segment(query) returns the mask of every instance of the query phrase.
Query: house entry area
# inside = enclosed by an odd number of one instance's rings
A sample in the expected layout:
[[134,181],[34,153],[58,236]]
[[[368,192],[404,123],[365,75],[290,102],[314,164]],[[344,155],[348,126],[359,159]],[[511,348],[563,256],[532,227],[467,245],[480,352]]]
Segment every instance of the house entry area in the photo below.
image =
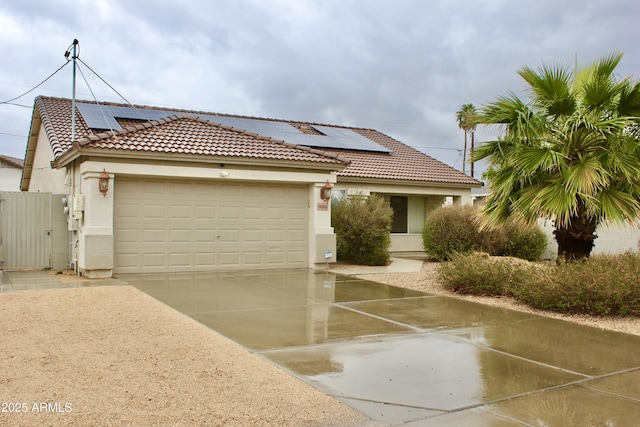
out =
[[236,183],[227,181],[161,180],[134,178],[117,178],[116,183],[114,220],[115,274],[136,273],[225,270],[259,268],[306,268],[308,263],[308,187],[301,185],[287,185]]
[[283,269],[198,273],[120,275],[120,279],[240,344],[328,394],[333,396],[384,425],[472,426],[597,425],[635,425],[640,416],[640,337],[597,329],[548,318],[415,291],[328,272],[314,272],[308,269]]

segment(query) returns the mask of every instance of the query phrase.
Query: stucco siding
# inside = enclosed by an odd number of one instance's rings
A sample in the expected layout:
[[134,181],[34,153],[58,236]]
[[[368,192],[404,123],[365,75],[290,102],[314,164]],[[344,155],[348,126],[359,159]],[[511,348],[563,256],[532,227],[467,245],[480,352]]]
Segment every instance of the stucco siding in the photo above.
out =
[[35,151],[28,191],[31,192],[48,192],[56,194],[68,194],[68,189],[65,185],[66,169],[51,169],[51,161],[54,161],[53,153],[48,142],[44,128],[41,126],[39,133],[37,146]]
[[21,169],[0,163],[0,191],[20,191],[20,182],[22,173]]

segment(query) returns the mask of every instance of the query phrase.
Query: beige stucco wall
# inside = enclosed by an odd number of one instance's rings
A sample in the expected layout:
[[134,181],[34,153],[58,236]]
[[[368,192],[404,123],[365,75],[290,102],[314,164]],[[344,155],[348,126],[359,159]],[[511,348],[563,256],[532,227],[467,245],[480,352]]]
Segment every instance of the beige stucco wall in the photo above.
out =
[[65,183],[66,169],[51,169],[51,162],[54,158],[53,153],[48,142],[44,128],[41,126],[39,132],[38,141],[33,162],[28,191],[31,192],[48,192],[56,194],[67,194],[69,190]]
[[20,183],[22,172],[22,170],[13,166],[8,165],[4,163],[0,162],[0,191],[20,191]]

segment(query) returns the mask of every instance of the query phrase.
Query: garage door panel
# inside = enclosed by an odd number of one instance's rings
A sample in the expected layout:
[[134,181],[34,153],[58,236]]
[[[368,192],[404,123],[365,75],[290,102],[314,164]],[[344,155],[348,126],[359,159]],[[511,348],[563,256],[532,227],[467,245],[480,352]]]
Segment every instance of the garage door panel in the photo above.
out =
[[284,208],[280,207],[272,207],[266,209],[266,215],[265,217],[270,220],[282,220],[286,219],[286,211]]
[[247,220],[253,220],[251,219],[260,220],[263,218],[263,209],[260,207],[245,207],[243,211],[243,218]]
[[145,242],[158,243],[164,243],[165,241],[165,230],[163,229],[146,229],[143,233],[143,238]]
[[148,268],[154,268],[152,267],[160,268],[167,264],[165,260],[165,253],[142,253],[141,256],[143,265]]
[[291,207],[286,210],[286,216],[288,220],[295,220],[302,221],[306,223],[307,211],[308,210],[301,208]]
[[243,241],[247,243],[252,243],[261,242],[263,239],[263,231],[260,229],[244,229],[243,232]]
[[263,184],[243,184],[231,182],[174,182],[166,180],[145,180],[117,178],[115,196],[115,247],[116,273],[210,270],[217,269],[307,267],[308,255],[307,218],[308,212],[307,187],[302,185],[282,186]]
[[219,258],[220,260],[220,266],[225,267],[237,267],[241,265],[240,260],[240,252],[220,252]]
[[287,233],[287,241],[292,242],[300,242],[298,243],[306,242],[307,236],[307,234],[305,230],[289,230]]
[[266,254],[266,264],[269,265],[277,265],[284,264],[286,260],[286,255],[284,251],[273,251]]
[[263,264],[264,262],[263,258],[263,254],[260,252],[245,252],[243,255],[243,264],[246,266],[259,266]]
[[198,205],[194,205],[194,219],[199,220],[203,219],[206,220],[217,217],[216,210],[215,206]]
[[217,261],[216,254],[211,252],[212,253],[196,253],[194,260],[195,266],[201,268],[213,268],[217,265]]
[[236,220],[240,218],[241,218],[241,214],[240,209],[236,206],[224,206],[220,208],[220,219],[229,219]]
[[176,242],[181,243],[188,242],[192,241],[191,230],[189,229],[171,229],[169,232],[170,237],[169,237],[171,242]]
[[139,216],[138,205],[123,203],[115,206],[114,211],[115,215],[121,218],[136,218]]
[[209,228],[204,229],[200,228],[195,228],[194,238],[193,241],[198,243],[205,242],[214,242],[217,235],[217,231]]
[[279,229],[275,229],[277,230],[266,230],[265,236],[266,234],[266,236],[265,240],[270,243],[284,243],[285,241],[285,236],[284,231],[283,231]]
[[237,229],[232,230],[228,229],[224,229],[226,230],[220,230],[219,233],[219,237],[218,241],[222,243],[231,242],[239,242],[240,240],[241,230]]
[[188,206],[181,205],[177,206],[171,206],[170,209],[169,213],[169,217],[173,219],[177,219],[179,218],[186,219],[191,218],[191,206]]
[[150,219],[165,218],[166,214],[165,213],[165,207],[162,205],[147,205],[142,207],[142,215],[147,218]]
[[191,257],[191,252],[175,253],[176,252],[169,254],[169,265],[172,267],[188,267],[193,264]]
[[292,264],[297,264],[301,263],[306,262],[307,256],[307,252],[305,251],[289,251],[286,256],[288,256],[287,263]]

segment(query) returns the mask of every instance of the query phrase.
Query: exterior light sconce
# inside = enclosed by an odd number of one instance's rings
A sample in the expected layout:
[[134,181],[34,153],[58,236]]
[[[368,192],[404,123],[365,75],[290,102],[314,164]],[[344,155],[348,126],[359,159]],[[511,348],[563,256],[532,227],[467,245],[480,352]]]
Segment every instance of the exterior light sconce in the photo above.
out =
[[106,170],[103,170],[99,177],[99,190],[103,195],[105,198],[108,191],[110,177]]
[[320,195],[321,199],[327,202],[331,199],[331,193],[333,186],[327,181],[325,185],[320,189]]

